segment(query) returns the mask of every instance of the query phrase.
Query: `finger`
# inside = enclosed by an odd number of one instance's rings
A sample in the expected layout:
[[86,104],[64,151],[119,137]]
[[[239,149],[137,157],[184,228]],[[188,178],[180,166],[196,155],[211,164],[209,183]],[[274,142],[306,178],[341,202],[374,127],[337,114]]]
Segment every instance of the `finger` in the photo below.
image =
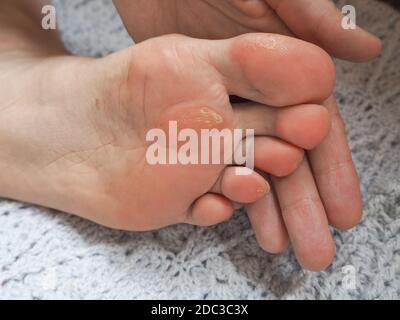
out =
[[314,150],[309,153],[309,157],[315,179],[330,223],[334,226],[340,229],[347,229],[352,227],[359,223],[362,213],[362,203],[358,177],[347,141],[345,126],[337,107],[335,98],[331,97],[326,103],[327,109],[331,112],[333,124],[330,133],[323,143]]
[[331,54],[339,58],[355,61],[367,61],[378,56],[381,50],[381,44],[380,40],[369,33],[358,27],[355,29],[346,29],[342,27],[343,16],[331,0],[266,0],[274,9],[295,35],[300,38],[313,43],[323,48]]
[[235,127],[243,130],[250,129],[254,129],[255,135],[260,136],[266,136],[265,135],[278,137],[299,147],[306,149],[311,149],[318,145],[326,136],[330,130],[331,122],[329,114],[324,107],[317,105],[302,105],[285,108],[273,108],[254,103],[242,103],[234,105],[235,123]]
[[278,198],[283,218],[294,250],[297,258],[302,267],[313,271],[317,271],[326,268],[331,262],[335,252],[333,240],[329,230],[327,218],[308,164],[307,160],[305,159],[295,173],[287,177],[281,178],[272,178],[272,182]]
[[[263,0],[230,0],[226,1],[214,0],[214,5],[216,6],[227,15],[233,18],[238,23],[245,25],[249,30],[244,29],[242,33],[246,31],[251,32],[251,30],[256,30],[285,35],[290,35],[290,31],[286,25],[270,6]],[[242,30],[235,30],[236,34]]]
[[258,242],[261,248],[270,253],[276,254],[284,251],[287,247],[289,243],[289,239],[276,196],[274,190],[272,190],[261,199],[254,203],[245,206],[250,221],[255,233]]
[[233,205],[232,201],[221,195],[207,193],[195,201],[192,207],[186,215],[186,223],[195,225],[200,226],[211,226],[225,221],[229,219],[232,215],[234,211]]

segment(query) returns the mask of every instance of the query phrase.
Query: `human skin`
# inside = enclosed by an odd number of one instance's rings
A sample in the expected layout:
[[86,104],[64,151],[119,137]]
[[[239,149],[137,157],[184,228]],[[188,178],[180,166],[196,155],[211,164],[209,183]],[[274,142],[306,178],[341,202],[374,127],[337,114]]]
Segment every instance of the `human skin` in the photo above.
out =
[[[127,230],[150,230],[178,223],[188,223],[205,226],[221,222],[232,216],[234,202],[252,203],[269,191],[268,183],[256,172],[246,176],[236,176],[232,167],[222,165],[150,165],[145,157],[147,146],[146,133],[153,128],[165,128],[170,120],[177,121],[182,128],[204,129],[254,129],[256,136],[256,168],[271,173],[287,175],[301,162],[302,154],[300,148],[313,148],[323,140],[330,128],[330,114],[316,101],[323,101],[332,93],[334,82],[334,68],[330,57],[317,46],[292,38],[277,35],[253,34],[217,41],[195,39],[176,35],[161,37],[98,59],[70,55],[63,47],[56,33],[40,29],[40,2],[3,0],[0,5],[0,95],[2,99],[0,103],[0,196],[42,205],[78,215],[109,227]],[[276,91],[288,92],[295,80],[310,69],[316,70],[314,76],[308,78],[283,98]],[[263,102],[235,106],[228,101],[230,93]],[[288,71],[275,67],[281,64],[291,66]],[[277,42],[281,46],[273,51],[268,49]]]
[[[246,207],[260,246],[269,252],[276,253],[284,251],[290,239],[299,262],[304,268],[316,271],[327,267],[332,261],[335,250],[329,237],[328,221],[332,226],[341,229],[348,229],[357,225],[361,218],[362,208],[358,177],[347,142],[345,127],[333,96],[323,102],[332,116],[332,129],[323,143],[310,152],[295,173],[287,177],[279,178],[271,177],[271,181],[273,191],[258,202]],[[128,30],[136,42],[167,33],[180,33],[200,38],[214,39],[227,38],[250,32],[265,32],[291,35],[316,44],[338,58],[359,62],[369,61],[379,55],[381,48],[380,41],[362,29],[346,30],[341,27],[342,16],[331,1],[325,0],[187,0],[113,0]]]

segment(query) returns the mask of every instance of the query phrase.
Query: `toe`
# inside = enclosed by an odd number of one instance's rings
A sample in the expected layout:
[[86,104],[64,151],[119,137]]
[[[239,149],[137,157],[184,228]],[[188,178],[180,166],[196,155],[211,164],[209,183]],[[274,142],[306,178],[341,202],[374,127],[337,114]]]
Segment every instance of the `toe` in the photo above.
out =
[[335,80],[335,70],[332,60],[326,52],[314,45],[297,39],[279,35],[265,34],[246,34],[230,40],[220,41],[222,53],[218,50],[211,50],[207,55],[222,75],[226,86],[229,93],[257,102],[274,106],[285,106],[306,103],[323,101],[332,93]]
[[234,209],[232,201],[221,195],[216,194],[208,193],[196,200],[187,216],[186,223],[187,223],[199,226],[210,226],[218,224],[223,222],[227,220],[233,215]]
[[249,129],[253,129],[256,136],[275,136],[292,144],[304,149],[312,149],[323,141],[330,129],[331,125],[330,115],[324,106],[316,105],[301,105],[284,108],[275,108],[253,103],[243,103],[234,105],[235,127],[244,130]]
[[226,197],[236,203],[251,203],[256,201],[263,197],[267,193],[269,192],[269,185],[265,179],[258,173],[249,169],[249,175],[237,175],[237,167],[227,167],[210,192],[223,194]]
[[304,105],[300,106],[286,108],[277,112],[275,127],[276,132],[279,137],[285,140],[293,143],[305,149],[310,150],[320,144],[329,132],[331,125],[329,112],[324,107],[316,105]]
[[295,171],[301,162],[304,156],[304,152],[303,150],[279,139],[268,137],[257,137],[255,140],[255,167],[260,170],[269,174],[280,177],[288,175]]

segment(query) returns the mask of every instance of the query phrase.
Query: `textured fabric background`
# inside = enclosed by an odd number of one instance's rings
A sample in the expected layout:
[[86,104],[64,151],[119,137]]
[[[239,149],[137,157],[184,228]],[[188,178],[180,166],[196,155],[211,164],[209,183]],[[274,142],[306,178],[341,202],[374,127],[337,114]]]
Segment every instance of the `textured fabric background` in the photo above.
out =
[[[345,0],[339,4],[355,3],[358,12],[358,22],[384,39],[385,50],[381,58],[367,65],[360,65],[338,62],[338,78],[337,95],[348,126],[350,143],[361,178],[365,209],[364,219],[358,227],[348,232],[334,232],[338,255],[331,267],[324,272],[314,273],[302,271],[296,263],[292,252],[277,256],[266,254],[258,248],[246,216],[240,212],[230,221],[216,227],[204,229],[190,226],[175,226],[157,232],[135,233],[112,231],[70,215],[15,202],[0,200],[0,298],[113,298],[197,298],[201,299],[224,298],[290,299],[295,298],[400,298],[400,46],[400,15],[387,5],[373,0]],[[58,17],[64,40],[71,52],[87,55],[102,55],[132,44],[109,0],[58,0]],[[356,289],[348,290],[341,286],[343,277],[342,266],[353,265],[356,271]]]

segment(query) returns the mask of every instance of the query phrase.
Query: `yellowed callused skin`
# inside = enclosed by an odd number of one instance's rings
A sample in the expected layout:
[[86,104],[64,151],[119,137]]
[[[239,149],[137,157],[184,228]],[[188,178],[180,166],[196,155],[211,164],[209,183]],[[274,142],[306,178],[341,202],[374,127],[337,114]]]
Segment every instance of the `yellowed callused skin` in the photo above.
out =
[[194,130],[195,129],[210,129],[218,127],[223,124],[224,120],[220,113],[208,107],[204,107],[197,109],[197,108],[186,111],[181,116],[177,118],[178,127],[187,128],[195,126]]
[[192,107],[176,107],[178,108],[171,107],[170,111],[167,111],[159,123],[159,128],[163,129],[167,129],[170,121],[176,121],[178,130],[190,128],[193,129],[199,133],[201,129],[232,129],[234,124],[231,120],[231,115],[227,115],[226,110],[222,111],[218,110],[215,108],[207,106],[194,106]]

